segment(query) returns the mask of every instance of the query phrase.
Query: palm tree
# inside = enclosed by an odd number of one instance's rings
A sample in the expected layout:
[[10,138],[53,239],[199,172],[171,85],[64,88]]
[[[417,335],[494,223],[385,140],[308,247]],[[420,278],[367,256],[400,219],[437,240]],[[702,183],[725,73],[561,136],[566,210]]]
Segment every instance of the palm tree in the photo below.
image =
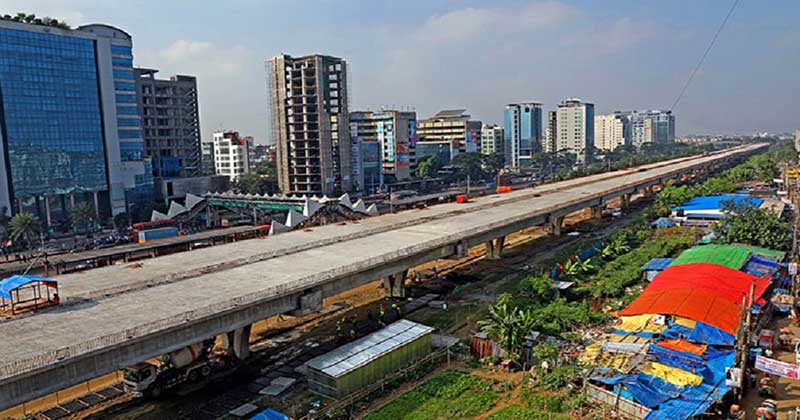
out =
[[93,208],[90,204],[84,202],[78,204],[70,210],[70,220],[74,226],[78,227],[79,229],[83,229],[87,225],[93,222],[95,216],[95,212]]
[[533,313],[529,310],[525,311],[516,307],[512,307],[510,294],[504,293],[499,296],[497,303],[488,307],[489,313],[487,318],[478,322],[482,330],[488,334],[498,342],[505,352],[506,358],[517,361],[521,356],[525,338],[532,329],[535,323]]
[[41,228],[40,224],[37,218],[31,213],[24,212],[16,214],[12,217],[9,223],[10,235],[11,239],[16,242],[22,240],[26,242],[28,250],[29,249],[34,247],[36,235],[40,232]]

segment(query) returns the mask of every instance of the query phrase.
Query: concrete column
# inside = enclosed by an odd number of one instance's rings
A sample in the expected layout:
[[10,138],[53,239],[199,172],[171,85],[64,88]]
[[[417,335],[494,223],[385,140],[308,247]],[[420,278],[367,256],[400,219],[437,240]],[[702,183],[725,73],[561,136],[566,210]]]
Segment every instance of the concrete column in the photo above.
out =
[[50,203],[49,196],[44,196],[45,205],[46,223],[48,227],[52,224],[51,220],[51,216]]
[[227,333],[226,336],[228,349],[232,351],[233,355],[237,357],[238,359],[243,360],[250,356],[250,352],[249,341],[252,325],[248,325],[244,327]]
[[385,292],[387,297],[396,298],[405,298],[405,280],[407,276],[408,270],[403,271],[395,274],[390,275],[384,279],[384,286]]
[[591,211],[591,218],[594,219],[598,220],[602,218],[602,212],[604,207],[601,203],[601,205],[597,205],[593,206],[590,207]]
[[564,216],[553,217],[548,227],[549,229],[549,233],[554,236],[561,236],[561,230],[563,226]]
[[630,205],[631,198],[631,194],[623,194],[620,200],[620,209],[625,210],[629,209]]
[[95,210],[97,221],[98,223],[100,218],[99,207],[99,195],[97,191],[96,191],[94,192],[93,193],[93,197]]
[[496,260],[501,258],[501,254],[504,247],[505,239],[505,235],[495,240],[491,240],[486,242],[486,258],[492,260]]
[[75,206],[75,199],[74,192],[69,194],[70,205],[70,209],[74,208]]

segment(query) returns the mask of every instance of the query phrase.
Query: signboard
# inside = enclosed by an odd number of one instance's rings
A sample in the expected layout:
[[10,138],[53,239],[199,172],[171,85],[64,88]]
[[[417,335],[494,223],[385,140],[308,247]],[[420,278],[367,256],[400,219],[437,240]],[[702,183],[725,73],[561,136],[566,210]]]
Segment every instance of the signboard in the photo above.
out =
[[796,379],[800,378],[800,368],[798,365],[768,358],[757,354],[755,368],[767,373],[787,378]]
[[788,271],[790,275],[796,275],[798,272],[798,264],[795,262],[791,262],[788,266]]
[[741,388],[742,373],[740,368],[732,367],[727,367],[725,377],[726,382],[726,386],[734,388]]

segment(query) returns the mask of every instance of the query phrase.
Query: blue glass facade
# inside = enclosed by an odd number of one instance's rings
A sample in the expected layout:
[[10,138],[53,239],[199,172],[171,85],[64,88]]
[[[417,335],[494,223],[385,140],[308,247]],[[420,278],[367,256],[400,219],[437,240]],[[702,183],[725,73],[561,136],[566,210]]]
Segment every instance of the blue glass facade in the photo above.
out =
[[78,191],[90,192],[107,190],[106,164],[94,41],[86,39],[4,28],[0,28],[0,100],[2,107],[0,126],[6,139],[13,195],[17,198],[62,194]]

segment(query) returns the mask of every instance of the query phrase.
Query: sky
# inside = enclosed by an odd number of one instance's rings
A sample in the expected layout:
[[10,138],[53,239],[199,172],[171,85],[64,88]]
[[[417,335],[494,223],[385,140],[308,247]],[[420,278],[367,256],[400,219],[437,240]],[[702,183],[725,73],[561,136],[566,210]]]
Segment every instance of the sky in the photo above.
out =
[[[269,142],[265,59],[280,54],[303,55],[317,53],[344,57],[350,64],[350,111],[388,107],[415,110],[420,120],[442,109],[464,108],[476,119],[501,125],[504,105],[511,102],[538,100],[548,111],[570,96],[594,103],[597,114],[618,110],[670,108],[734,0],[530,0],[400,0],[223,0],[0,0],[0,13],[14,14],[19,11],[66,20],[69,24],[106,23],[123,29],[133,36],[135,65],[160,69],[159,75],[186,74],[198,77],[202,133],[204,139],[217,129],[234,129],[263,143]],[[721,134],[792,131],[800,125],[796,96],[800,91],[800,25],[800,3],[796,0],[742,0],[674,113],[677,134]]]

